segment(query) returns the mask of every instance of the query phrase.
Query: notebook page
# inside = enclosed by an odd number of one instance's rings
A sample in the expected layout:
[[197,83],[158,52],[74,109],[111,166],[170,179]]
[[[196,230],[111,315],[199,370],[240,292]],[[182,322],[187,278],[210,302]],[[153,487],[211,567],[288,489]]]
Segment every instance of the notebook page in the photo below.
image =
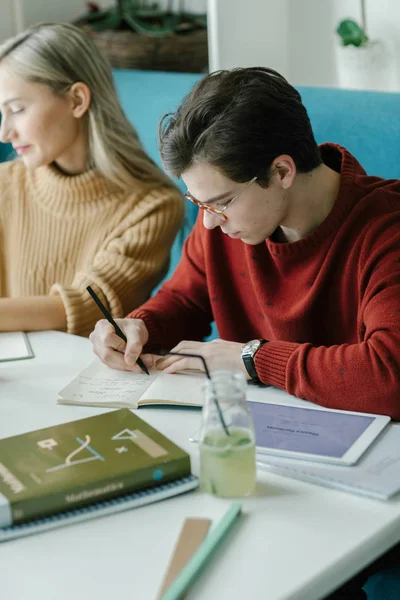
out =
[[151,372],[149,376],[145,374],[140,374],[127,371],[121,371],[110,368],[96,358],[73,380],[59,392],[59,398],[58,403],[87,404],[101,406],[121,406],[136,407],[137,402],[144,392],[158,376],[159,372],[155,371]]
[[33,354],[29,344],[27,336],[24,332],[2,332],[0,335],[0,361],[16,360],[20,359],[33,357]]
[[205,374],[200,372],[181,373],[171,374],[160,372],[158,377],[152,383],[144,392],[139,403],[140,406],[147,404],[175,404],[193,406],[203,406],[203,386],[205,379]]

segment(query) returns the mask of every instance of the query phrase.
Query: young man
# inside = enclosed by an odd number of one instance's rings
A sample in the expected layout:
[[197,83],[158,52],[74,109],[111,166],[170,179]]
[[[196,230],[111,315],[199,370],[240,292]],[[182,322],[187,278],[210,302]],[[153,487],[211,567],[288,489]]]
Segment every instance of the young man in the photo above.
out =
[[[91,336],[95,351],[106,364],[117,369],[139,369],[135,362],[139,354],[148,366],[162,349],[202,354],[211,367],[227,366],[243,370],[249,378],[277,386],[294,395],[328,407],[382,413],[400,420],[400,183],[368,176],[352,154],[333,144],[317,146],[306,110],[297,91],[277,72],[261,67],[211,73],[196,85],[175,113],[163,119],[159,145],[165,169],[175,176],[181,176],[188,188],[187,198],[203,209],[184,247],[183,257],[173,277],[153,298],[119,322],[128,339],[126,347],[107,322],[100,320]],[[200,366],[198,360],[169,355],[157,361],[157,368],[170,372]],[[214,319],[221,339],[206,343],[201,341],[208,333]]]
[[[386,414],[400,421],[400,183],[368,176],[352,154],[332,143],[317,147],[305,107],[298,92],[279,74],[263,67],[214,72],[199,82],[175,113],[164,118],[159,145],[164,166],[173,176],[181,176],[188,188],[186,197],[203,209],[185,245],[183,255],[175,274],[154,297],[118,323],[128,337],[125,345],[106,321],[100,321],[91,335],[95,353],[112,368],[140,371],[135,361],[139,355],[151,367],[157,354],[166,349],[203,355],[211,368],[227,366],[243,370],[249,378],[277,386],[297,396],[325,406]],[[369,575],[391,568],[392,581],[398,586],[400,545],[335,593],[329,599],[367,598],[361,587]],[[200,368],[199,360],[168,355],[158,360],[156,367],[171,372],[186,368]],[[201,341],[209,332],[214,318],[221,340],[205,343]]]

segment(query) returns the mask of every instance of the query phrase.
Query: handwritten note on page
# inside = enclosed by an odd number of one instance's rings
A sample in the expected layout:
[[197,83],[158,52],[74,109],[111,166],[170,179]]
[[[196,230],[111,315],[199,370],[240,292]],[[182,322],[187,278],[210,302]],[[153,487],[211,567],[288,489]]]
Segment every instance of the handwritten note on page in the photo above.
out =
[[157,372],[153,373],[149,376],[145,374],[138,374],[126,371],[119,371],[108,367],[98,359],[96,358],[73,380],[59,392],[59,398],[58,403],[65,404],[75,404],[105,406],[135,407],[142,394],[157,376]]
[[151,404],[174,404],[192,406],[201,406],[203,397],[202,386],[205,377],[203,373],[193,374],[168,374],[154,370],[150,370],[150,375],[114,370],[103,364],[99,359],[95,359],[71,382],[59,392],[58,404],[67,404],[90,405],[96,406],[136,408],[140,405]]

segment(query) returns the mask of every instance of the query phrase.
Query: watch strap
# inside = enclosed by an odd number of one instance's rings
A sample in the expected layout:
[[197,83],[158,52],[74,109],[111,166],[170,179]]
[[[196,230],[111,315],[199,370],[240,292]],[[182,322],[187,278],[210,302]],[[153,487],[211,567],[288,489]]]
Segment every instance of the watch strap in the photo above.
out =
[[268,342],[268,340],[259,339],[260,344],[256,350],[252,353],[245,353],[247,352],[242,353],[242,359],[246,369],[251,379],[251,382],[259,382],[259,378],[256,369],[254,359],[255,354],[260,350],[260,348]]

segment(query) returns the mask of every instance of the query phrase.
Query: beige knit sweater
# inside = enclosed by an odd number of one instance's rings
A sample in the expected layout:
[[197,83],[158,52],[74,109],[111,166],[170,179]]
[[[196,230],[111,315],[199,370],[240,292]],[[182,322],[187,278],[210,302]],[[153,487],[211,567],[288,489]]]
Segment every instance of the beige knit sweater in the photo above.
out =
[[51,165],[32,170],[27,169],[20,160],[0,164],[0,297],[24,297],[35,295],[60,294],[65,306],[68,332],[81,335],[88,335],[102,315],[85,288],[90,284],[115,317],[121,317],[145,301],[154,286],[162,277],[168,264],[169,250],[182,221],[184,210],[183,201],[178,192],[166,188],[146,192],[139,186],[130,193],[124,193],[94,170],[75,176],[65,176]]

